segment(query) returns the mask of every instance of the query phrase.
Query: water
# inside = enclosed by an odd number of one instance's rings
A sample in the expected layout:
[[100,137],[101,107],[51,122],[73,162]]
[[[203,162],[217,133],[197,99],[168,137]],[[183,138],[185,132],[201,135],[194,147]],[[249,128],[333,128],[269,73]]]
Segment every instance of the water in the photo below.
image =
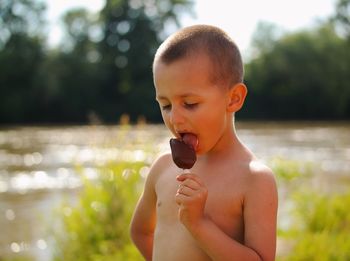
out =
[[[81,186],[80,178],[77,174],[77,167],[81,168],[87,178],[94,179],[98,175],[96,168],[110,161],[126,160],[131,161],[140,161],[150,164],[157,154],[168,149],[169,132],[161,125],[145,125],[141,126],[76,126],[54,127],[17,127],[0,129],[0,259],[24,256],[31,256],[33,260],[45,261],[50,260],[52,247],[52,240],[50,232],[55,216],[55,208],[64,200],[68,198],[74,200],[76,194]],[[336,189],[342,181],[350,179],[350,123],[237,123],[238,134],[243,142],[255,152],[257,156],[268,163],[276,157],[289,160],[294,160],[313,163],[317,168],[318,179],[324,181],[318,183],[319,189]]]

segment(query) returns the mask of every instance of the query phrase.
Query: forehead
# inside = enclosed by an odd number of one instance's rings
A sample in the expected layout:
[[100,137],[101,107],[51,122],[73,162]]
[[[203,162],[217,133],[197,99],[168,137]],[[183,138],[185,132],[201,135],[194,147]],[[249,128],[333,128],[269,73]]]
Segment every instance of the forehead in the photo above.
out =
[[189,83],[193,81],[206,82],[211,78],[213,72],[211,62],[207,55],[190,55],[192,56],[183,57],[169,63],[164,62],[160,59],[156,60],[154,65],[153,70],[154,81],[156,86],[160,83],[165,83],[168,81],[183,81]]
[[197,96],[203,97],[209,94],[212,94],[218,90],[217,86],[210,81],[211,67],[210,60],[204,56],[203,57],[187,58],[180,59],[168,64],[160,61],[155,64],[154,69],[154,80],[157,99],[163,98],[172,100],[171,99],[179,97],[193,97]]

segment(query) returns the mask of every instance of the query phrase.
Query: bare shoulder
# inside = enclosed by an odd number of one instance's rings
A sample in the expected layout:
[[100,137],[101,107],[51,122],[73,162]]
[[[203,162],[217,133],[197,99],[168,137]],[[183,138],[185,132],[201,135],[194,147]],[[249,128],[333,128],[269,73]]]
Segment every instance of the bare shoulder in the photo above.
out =
[[276,187],[275,177],[273,171],[267,166],[262,162],[258,160],[252,160],[249,164],[249,170],[248,168],[250,187],[260,186],[275,187]]
[[245,207],[253,207],[254,211],[260,208],[256,206],[264,207],[268,207],[277,208],[278,200],[278,194],[276,182],[274,174],[272,170],[262,162],[254,159],[250,162],[248,166],[246,184],[245,203]]
[[257,186],[264,186],[272,188],[272,187],[276,187],[275,177],[273,171],[262,161],[257,158],[249,149],[242,145],[244,149],[243,148],[241,156],[242,160],[240,165],[242,169],[241,175],[242,174],[246,182],[244,183],[251,191],[255,190]]
[[165,152],[167,153],[160,154],[154,162],[154,165],[157,166],[161,167],[162,166],[165,164],[167,167],[172,161],[172,156],[170,152]]
[[159,155],[155,161],[153,163],[151,167],[148,175],[148,179],[150,179],[154,181],[158,179],[161,174],[165,172],[165,170],[169,168],[171,166],[172,162],[172,157],[170,153],[166,153]]
[[144,203],[147,202],[151,204],[155,202],[156,200],[156,192],[155,190],[157,182],[159,178],[166,170],[170,166],[171,162],[171,155],[170,153],[166,153],[161,155],[155,160],[151,166],[147,176],[146,179],[144,186],[144,190],[140,202]]

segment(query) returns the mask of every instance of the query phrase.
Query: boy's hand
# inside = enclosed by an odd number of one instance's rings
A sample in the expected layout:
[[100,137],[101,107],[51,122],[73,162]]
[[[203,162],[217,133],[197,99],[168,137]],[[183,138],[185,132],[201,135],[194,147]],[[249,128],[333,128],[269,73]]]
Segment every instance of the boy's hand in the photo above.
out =
[[176,202],[179,206],[179,211],[178,213],[179,219],[190,231],[196,228],[205,218],[204,212],[206,200],[207,200],[208,191],[206,187],[197,175],[187,173],[177,176],[177,180],[181,183],[180,184],[175,197]]

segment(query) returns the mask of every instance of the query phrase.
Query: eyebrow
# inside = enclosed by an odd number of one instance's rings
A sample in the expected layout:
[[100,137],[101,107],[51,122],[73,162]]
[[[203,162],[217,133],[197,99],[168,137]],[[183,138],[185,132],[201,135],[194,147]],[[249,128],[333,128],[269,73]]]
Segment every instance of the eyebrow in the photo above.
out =
[[[184,98],[194,96],[200,96],[196,93],[190,92],[186,93],[183,94],[178,96],[180,98]],[[164,100],[168,99],[167,97],[163,96],[156,96],[156,100]]]
[[163,96],[156,96],[155,99],[158,100],[164,100],[167,98]]

